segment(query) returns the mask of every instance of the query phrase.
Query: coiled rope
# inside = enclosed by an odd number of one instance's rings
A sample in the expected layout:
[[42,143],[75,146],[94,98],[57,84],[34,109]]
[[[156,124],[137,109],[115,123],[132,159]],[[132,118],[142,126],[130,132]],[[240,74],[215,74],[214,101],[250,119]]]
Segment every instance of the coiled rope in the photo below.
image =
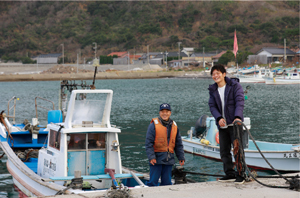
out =
[[[299,179],[295,178],[297,177],[292,177],[292,179],[290,180],[288,179],[276,170],[269,162],[259,148],[256,143],[253,137],[248,129],[244,123],[240,121],[235,121],[234,124],[235,127],[234,128],[238,129],[237,125],[242,125],[245,129],[249,136],[252,140],[257,149],[263,158],[266,162],[272,169],[274,171],[278,174],[280,178],[282,178],[287,181],[290,185],[291,186],[281,186],[271,185],[265,184],[256,179],[249,169],[245,161],[245,157],[244,153],[241,157],[242,159],[243,166],[246,166],[243,168],[246,168],[248,173],[255,181],[264,186],[274,188],[287,188],[292,189],[298,191],[300,190],[300,184]],[[239,139],[240,142],[241,140],[240,135],[238,135]],[[242,132],[240,131],[237,133],[239,134]],[[241,148],[238,150],[242,149],[244,148]]]

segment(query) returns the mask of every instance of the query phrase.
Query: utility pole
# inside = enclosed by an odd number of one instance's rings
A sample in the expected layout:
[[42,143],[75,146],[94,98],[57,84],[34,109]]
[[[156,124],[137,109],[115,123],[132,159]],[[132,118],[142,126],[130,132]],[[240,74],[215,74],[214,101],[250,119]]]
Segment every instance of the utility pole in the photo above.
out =
[[167,56],[168,54],[166,50],[166,67],[168,70],[167,60]]
[[78,72],[78,67],[79,57],[79,53],[77,53],[77,74]]
[[149,45],[147,45],[147,60],[149,66]]
[[37,57],[37,73],[38,71],[38,66],[39,54]]
[[96,46],[94,47],[95,51],[95,58],[96,60],[96,55],[97,47],[97,43],[95,42],[92,43]]
[[180,59],[180,46],[181,42],[178,42],[178,51],[179,49],[178,54],[178,62]]
[[62,45],[62,51],[63,61],[63,65],[64,63],[64,44],[60,44]]
[[130,63],[129,51],[128,52],[128,72],[129,70],[129,61]]
[[286,61],[286,39],[284,39],[284,64]]
[[204,48],[203,46],[203,68],[205,68],[204,55],[205,46]]

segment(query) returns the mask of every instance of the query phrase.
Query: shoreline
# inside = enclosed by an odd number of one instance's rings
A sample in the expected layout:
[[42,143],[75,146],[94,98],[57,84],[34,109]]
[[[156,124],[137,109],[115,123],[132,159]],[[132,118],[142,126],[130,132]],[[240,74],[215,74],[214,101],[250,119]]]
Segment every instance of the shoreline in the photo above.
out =
[[[95,80],[104,79],[145,79],[166,78],[203,78],[207,79],[212,77],[207,73],[203,72],[187,71],[128,71],[112,71],[108,72],[97,72]],[[94,72],[87,72],[85,73],[58,73],[36,74],[0,74],[0,82],[28,81],[45,81],[70,80],[93,80],[94,76]]]

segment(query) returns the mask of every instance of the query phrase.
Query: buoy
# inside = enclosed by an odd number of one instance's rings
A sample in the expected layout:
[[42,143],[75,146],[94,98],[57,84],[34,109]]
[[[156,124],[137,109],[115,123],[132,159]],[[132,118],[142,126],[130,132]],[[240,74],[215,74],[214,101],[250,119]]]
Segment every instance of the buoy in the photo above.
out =
[[245,100],[249,99],[248,98],[247,94],[246,96],[245,94]]
[[210,142],[209,141],[205,139],[201,139],[200,142],[203,144],[209,145]]
[[216,139],[217,144],[219,144],[219,131],[218,131],[215,136],[215,141]]

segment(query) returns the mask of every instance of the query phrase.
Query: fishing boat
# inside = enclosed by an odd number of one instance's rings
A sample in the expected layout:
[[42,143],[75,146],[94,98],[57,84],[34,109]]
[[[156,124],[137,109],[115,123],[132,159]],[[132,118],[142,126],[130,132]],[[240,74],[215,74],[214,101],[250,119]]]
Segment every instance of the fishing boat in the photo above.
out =
[[274,85],[291,84],[300,84],[300,75],[297,70],[298,69],[294,69],[294,71],[287,72],[282,74],[282,76],[277,76],[272,73],[271,75],[265,77],[265,84],[270,85]]
[[259,72],[259,68],[261,68],[257,65],[253,65],[253,66],[247,68],[243,68],[238,70],[238,73],[242,73],[243,75],[258,73]]
[[263,77],[267,76],[265,75],[271,72],[270,69],[262,68],[260,68],[258,73],[255,73],[252,75],[234,74],[236,75],[233,75],[241,81],[238,82],[243,83],[265,83],[265,78]]
[[[197,120],[195,127],[191,127],[189,131],[187,136],[182,136],[183,143],[185,152],[216,160],[221,161],[220,157],[219,138],[218,134],[219,132],[215,122],[215,118],[204,115]],[[261,151],[266,158],[272,166],[276,169],[280,171],[293,172],[300,172],[300,144],[296,145],[291,144],[275,143],[260,141],[255,141]],[[247,166],[256,169],[267,170],[271,169],[270,167],[263,158],[253,142],[253,140],[249,140],[248,134],[244,130],[243,141],[244,148],[245,154],[245,159]],[[250,118],[244,118],[244,123],[249,131],[251,127],[250,122]]]
[[[128,192],[128,188],[136,189],[134,188],[146,187],[145,183],[149,175],[135,172],[122,166],[120,147],[118,135],[121,131],[118,127],[110,125],[110,116],[112,101],[113,91],[106,89],[88,89],[76,90],[77,84],[65,82],[61,84],[60,103],[59,101],[60,110],[54,110],[54,103],[50,101],[53,105],[53,109],[48,111],[48,122],[45,126],[39,124],[38,113],[32,120],[32,122],[25,122],[21,124],[14,124],[8,119],[14,119],[16,115],[5,115],[2,110],[0,121],[0,145],[7,158],[7,169],[12,176],[14,184],[27,196],[46,196],[60,194],[83,194],[116,189],[124,193]],[[65,90],[71,91],[69,101]],[[18,100],[14,96],[11,101]],[[39,156],[33,156],[34,151]],[[36,102],[36,107],[40,106]],[[16,107],[16,101],[13,106]],[[87,88],[90,86],[83,86]]]

